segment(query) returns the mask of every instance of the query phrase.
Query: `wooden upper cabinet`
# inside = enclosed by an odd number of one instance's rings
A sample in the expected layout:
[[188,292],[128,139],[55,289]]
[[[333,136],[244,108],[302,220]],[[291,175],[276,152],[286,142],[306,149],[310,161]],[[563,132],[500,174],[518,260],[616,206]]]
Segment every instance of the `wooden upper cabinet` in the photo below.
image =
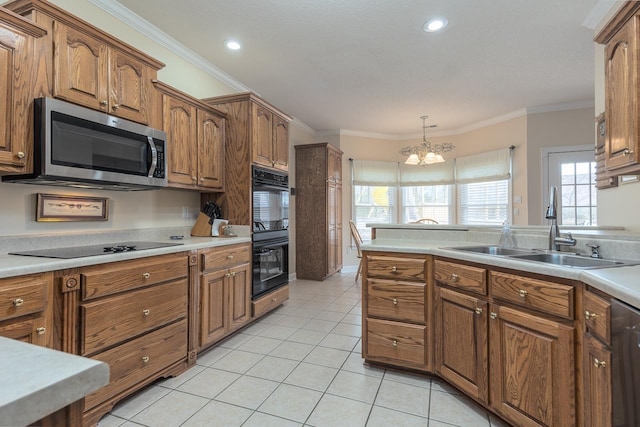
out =
[[46,31],[23,18],[0,7],[0,77],[0,133],[0,175],[15,173],[26,173],[31,171],[33,163],[32,153],[33,149],[32,101],[33,97],[31,80],[34,42],[34,37],[41,37],[45,35]]
[[153,93],[152,79],[156,78],[157,72],[164,64],[96,27],[69,13],[50,2],[42,0],[14,0],[3,6],[21,15],[26,16],[47,30],[48,34],[37,42],[35,51],[30,59],[38,68],[33,75],[33,98],[51,96],[126,119],[157,127],[155,113],[157,100]]
[[288,172],[288,153],[289,149],[288,138],[288,120],[274,114],[273,153],[273,157],[274,167]]
[[224,154],[224,148],[226,120],[224,114],[202,103],[198,100],[170,86],[158,81],[154,81],[154,85],[162,95],[162,127],[167,134],[169,158],[168,167],[168,179],[170,187],[194,189],[202,191],[224,191],[224,173],[225,169]]
[[605,166],[607,170],[620,174],[631,174],[640,172],[640,159],[639,155],[640,147],[639,135],[640,131],[640,113],[638,109],[639,69],[640,65],[638,51],[640,44],[640,4],[636,2],[627,2],[600,33],[596,37],[595,42],[606,44],[605,53],[605,120],[606,124],[605,151]]
[[260,104],[254,103],[252,107],[253,133],[253,163],[260,165],[288,171],[288,120],[281,117],[276,114],[271,110]]

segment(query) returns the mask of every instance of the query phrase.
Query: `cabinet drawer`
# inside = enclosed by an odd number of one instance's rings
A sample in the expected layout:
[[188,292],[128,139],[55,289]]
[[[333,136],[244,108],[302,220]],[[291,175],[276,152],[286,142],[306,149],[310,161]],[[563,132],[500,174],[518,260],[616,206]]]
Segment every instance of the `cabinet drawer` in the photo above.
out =
[[285,301],[289,299],[289,289],[288,285],[276,290],[252,302],[252,307],[253,317],[258,317],[270,311],[281,304]]
[[584,296],[584,325],[586,330],[599,338],[608,345],[611,345],[611,335],[610,331],[611,319],[611,306],[610,302],[589,291],[585,291]]
[[104,296],[181,278],[188,276],[188,260],[184,254],[173,254],[162,256],[158,256],[82,268],[80,272],[82,288],[82,299],[86,300]]
[[367,280],[367,316],[414,323],[425,324],[425,304],[426,284],[422,283],[398,282],[374,279]]
[[85,398],[85,411],[103,402],[107,399],[137,384],[141,381],[153,375],[176,362],[187,359],[187,319],[181,321],[158,330],[92,357],[94,359],[108,363],[110,370],[110,380],[109,384]]
[[370,360],[401,366],[425,370],[426,365],[425,355],[426,331],[425,326],[402,323],[390,321],[366,318],[367,345],[366,352],[366,358]]
[[435,271],[434,276],[436,281],[447,285],[453,287],[483,295],[487,295],[486,269],[475,267],[438,260],[436,260],[434,269]]
[[202,270],[205,271],[215,269],[222,269],[250,262],[251,250],[250,245],[235,245],[233,246],[206,250],[202,251]]
[[82,331],[80,351],[82,355],[90,354],[145,332],[186,316],[187,312],[187,279],[152,287],[81,305],[81,323]]
[[492,293],[493,297],[507,301],[526,307],[550,314],[569,319],[574,319],[574,290],[573,286],[538,280],[520,276],[497,272],[490,272]]
[[42,311],[44,311],[47,301],[47,281],[44,275],[30,275],[0,280],[0,321]]
[[426,259],[385,256],[367,255],[367,277],[373,277],[391,279],[416,281],[425,282],[425,277]]

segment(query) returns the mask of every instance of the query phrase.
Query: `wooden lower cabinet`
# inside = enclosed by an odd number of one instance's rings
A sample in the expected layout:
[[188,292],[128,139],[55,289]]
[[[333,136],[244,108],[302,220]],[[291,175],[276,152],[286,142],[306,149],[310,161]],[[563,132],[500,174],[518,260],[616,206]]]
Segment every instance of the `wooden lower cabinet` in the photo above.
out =
[[467,295],[448,289],[435,286],[435,370],[442,377],[470,396],[481,402],[487,403],[489,394],[488,365],[488,353],[487,302],[476,297]]
[[576,415],[574,338],[575,328],[550,320],[507,307],[492,304],[489,317],[490,351],[489,363],[491,398],[491,408],[515,425],[542,426],[575,426]]
[[211,345],[248,323],[251,319],[251,294],[252,288],[250,258],[250,245],[244,244],[223,248],[203,249],[200,254],[203,271],[200,280],[200,326],[199,349],[203,349]]
[[589,334],[584,334],[584,356],[583,363],[585,380],[584,385],[585,409],[585,426],[596,427],[612,427],[612,379],[611,350],[597,339]]
[[257,318],[265,314],[279,306],[284,302],[289,299],[289,285],[280,287],[272,292],[252,301],[252,314],[253,318]]
[[426,342],[427,344],[426,326],[376,319],[366,319],[366,332],[367,338],[365,351],[367,360],[421,370],[425,370],[427,363]]

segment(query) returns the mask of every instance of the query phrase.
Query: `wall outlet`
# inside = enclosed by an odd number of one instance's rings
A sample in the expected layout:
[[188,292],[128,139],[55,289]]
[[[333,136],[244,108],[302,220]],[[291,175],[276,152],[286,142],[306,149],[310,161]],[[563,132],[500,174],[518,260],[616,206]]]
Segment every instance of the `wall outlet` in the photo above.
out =
[[182,206],[182,218],[185,219],[191,219],[192,217],[189,206]]

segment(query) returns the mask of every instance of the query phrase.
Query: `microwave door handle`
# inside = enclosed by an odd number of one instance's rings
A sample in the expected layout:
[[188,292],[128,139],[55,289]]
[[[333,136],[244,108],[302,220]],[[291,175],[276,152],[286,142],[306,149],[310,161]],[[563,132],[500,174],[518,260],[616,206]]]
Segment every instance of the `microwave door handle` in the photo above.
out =
[[152,137],[151,136],[147,136],[147,141],[150,147],[152,156],[152,160],[148,175],[148,177],[153,177],[154,175],[155,170],[157,166],[157,150],[154,142]]

